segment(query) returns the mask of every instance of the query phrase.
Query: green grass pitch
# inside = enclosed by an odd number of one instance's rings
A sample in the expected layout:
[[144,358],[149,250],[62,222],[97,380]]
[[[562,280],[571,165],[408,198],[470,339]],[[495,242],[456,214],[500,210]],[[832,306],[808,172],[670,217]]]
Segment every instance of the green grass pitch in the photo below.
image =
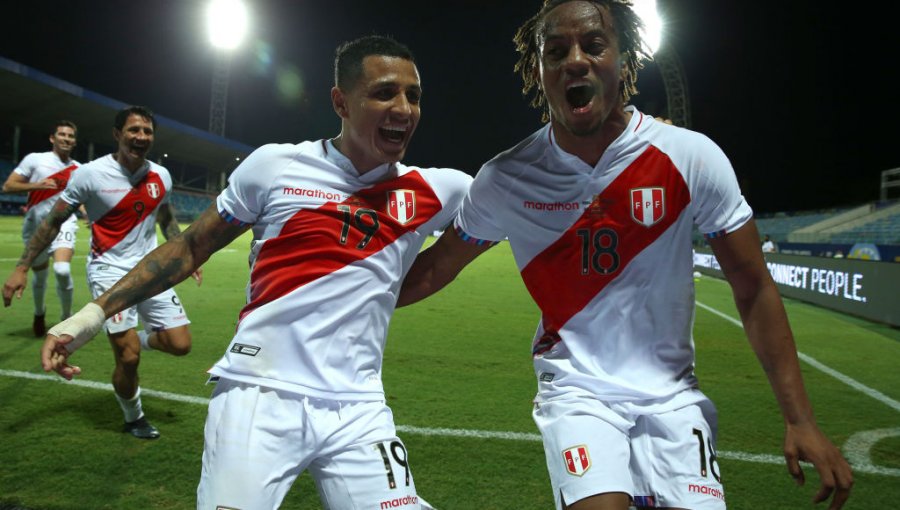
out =
[[[39,341],[31,336],[31,293],[0,311],[0,508],[19,506],[38,510],[159,509],[194,509],[208,394],[205,370],[221,356],[230,339],[244,297],[249,239],[246,235],[215,255],[205,266],[202,288],[189,280],[176,288],[192,321],[194,351],[182,359],[155,352],[144,354],[140,368],[146,413],[163,434],[159,441],[140,441],[121,433],[122,417],[108,385],[113,362],[106,338],[98,336],[72,358],[84,370],[78,384],[67,384],[40,371]],[[386,395],[407,446],[420,495],[441,510],[504,509],[514,510],[553,509],[553,501],[541,448],[530,413],[535,383],[530,361],[530,341],[539,316],[517,273],[508,246],[500,245],[477,260],[445,292],[397,312],[391,326],[384,368]],[[841,447],[854,466],[856,483],[847,509],[892,508],[900,497],[900,331],[795,301],[785,302],[804,361],[801,365],[820,426]],[[792,510],[809,508],[819,480],[813,468],[806,465],[807,485],[796,488],[780,458],[783,424],[767,382],[735,319],[737,315],[726,283],[706,277],[698,281],[695,339],[698,351],[697,370],[702,388],[719,407],[719,462],[730,510]],[[21,253],[20,218],[0,217],[0,276],[5,280]],[[286,509],[321,509],[310,477],[300,477],[282,506]],[[88,232],[81,226],[74,267],[76,309],[89,300],[83,271]],[[47,289],[48,320],[52,323],[59,313],[52,274]]]

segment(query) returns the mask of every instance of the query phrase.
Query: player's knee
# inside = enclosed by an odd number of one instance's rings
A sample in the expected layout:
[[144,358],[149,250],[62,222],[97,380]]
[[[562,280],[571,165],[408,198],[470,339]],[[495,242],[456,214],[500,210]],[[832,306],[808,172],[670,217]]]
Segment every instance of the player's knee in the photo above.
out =
[[163,351],[176,356],[184,356],[190,353],[192,348],[192,339],[189,331],[181,331],[174,334],[167,332],[159,332],[160,340],[166,347]]
[[71,275],[71,267],[69,262],[53,262],[53,271],[57,278],[68,279]]

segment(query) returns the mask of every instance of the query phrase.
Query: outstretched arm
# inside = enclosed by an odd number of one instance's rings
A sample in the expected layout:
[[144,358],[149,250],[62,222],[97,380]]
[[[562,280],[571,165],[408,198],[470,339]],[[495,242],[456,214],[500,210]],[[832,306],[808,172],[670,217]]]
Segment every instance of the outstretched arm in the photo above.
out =
[[[157,213],[157,222],[160,226],[163,234],[166,240],[172,239],[179,235],[181,231],[176,218],[174,207],[170,204],[161,204]],[[198,267],[191,275],[197,283],[198,287],[202,282],[202,269]]]
[[853,482],[852,473],[848,464],[839,451],[818,428],[802,378],[796,348],[782,300],[766,266],[758,242],[759,237],[755,223],[751,220],[747,225],[724,237],[711,239],[709,243],[731,287],[748,339],[768,378],[781,410],[785,423],[784,453],[789,471],[799,485],[804,483],[804,476],[799,464],[800,460],[812,462],[820,476],[822,486],[814,498],[815,502],[825,501],[834,492],[829,510],[839,510],[848,498]]
[[478,256],[488,250],[492,245],[477,245],[468,243],[460,238],[453,228],[448,228],[434,244],[419,254],[403,282],[398,300],[397,307],[409,305],[425,298],[436,292],[451,282],[463,268]]
[[237,226],[227,222],[219,216],[215,202],[182,233],[175,235],[144,258],[109,290],[68,319],[51,328],[42,348],[41,358],[44,371],[54,370],[67,379],[80,373],[80,369],[67,363],[69,354],[88,341],[98,332],[106,318],[172,287],[187,278],[215,252],[227,245],[247,230],[250,226]]
[[33,262],[39,255],[45,251],[58,234],[62,223],[77,209],[78,205],[72,205],[60,199],[54,205],[51,211],[39,226],[37,230],[31,238],[18,262],[4,285],[2,291],[4,306],[11,306],[12,297],[20,298],[26,286],[27,273]]

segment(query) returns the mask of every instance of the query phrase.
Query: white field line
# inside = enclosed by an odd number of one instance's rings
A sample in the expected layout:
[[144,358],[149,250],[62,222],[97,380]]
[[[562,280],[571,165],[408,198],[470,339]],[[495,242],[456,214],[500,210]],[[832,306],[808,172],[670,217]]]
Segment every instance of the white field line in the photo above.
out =
[[[798,357],[804,362],[862,393],[887,405],[895,410],[900,411],[900,403],[879,391],[869,387],[823,364],[810,356],[798,351]],[[742,322],[723,313],[709,306],[697,301],[696,305],[714,314],[739,327],[743,327]]]
[[[0,258],[0,263],[12,262],[16,262],[21,259],[17,258]],[[86,259],[86,255],[74,255],[72,260],[77,259]]]
[[[396,425],[397,432],[419,435],[431,436],[540,442],[541,438],[539,434],[531,433],[475,430],[471,429],[431,428],[405,425]],[[83,380],[66,381],[55,375],[0,369],[0,376],[43,381],[113,392],[112,384]],[[765,464],[784,465],[783,457],[775,455],[725,451],[718,451],[718,457],[725,459]],[[141,387],[142,396],[160,398],[160,399],[201,405],[208,405],[209,398],[184,395],[149,389]],[[900,469],[884,468],[873,465],[868,460],[867,452],[860,452],[854,457],[863,463],[852,465],[855,472],[885,475],[900,478]],[[802,463],[807,468],[813,468],[810,464]]]

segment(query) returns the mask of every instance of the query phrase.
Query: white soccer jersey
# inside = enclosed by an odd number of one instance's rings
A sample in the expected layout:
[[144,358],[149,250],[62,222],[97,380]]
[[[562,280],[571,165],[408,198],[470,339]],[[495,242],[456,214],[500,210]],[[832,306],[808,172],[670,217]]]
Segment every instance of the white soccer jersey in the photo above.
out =
[[533,343],[534,365],[539,384],[538,400],[579,393],[609,401],[666,399],[696,384],[692,332],[694,305],[691,235],[694,223],[710,237],[735,230],[752,218],[752,211],[742,197],[730,162],[713,142],[699,133],[658,122],[630,107],[633,115],[626,130],[610,145],[594,168],[558,147],[549,124],[484,165],[477,176],[456,220],[456,227],[465,240],[498,241],[508,236],[522,278],[543,313]]
[[168,202],[168,193],[172,186],[171,177],[165,168],[149,161],[133,175],[118,163],[112,153],[82,166],[73,175],[68,185],[62,194],[61,199],[72,205],[83,204],[91,223],[91,252],[88,258],[88,270],[105,265],[127,271],[157,246],[156,217],[159,206]]
[[[46,179],[53,179],[57,184],[57,189],[37,190],[29,192],[26,206],[27,210],[26,214],[34,219],[33,224],[39,224],[49,212],[68,182],[72,173],[81,164],[74,160],[62,161],[56,153],[52,151],[28,154],[13,171],[26,178],[29,183],[34,183]],[[76,219],[73,214],[65,221],[74,223]]]
[[229,185],[216,200],[221,217],[238,224],[253,224],[250,280],[247,291],[247,304],[240,313],[236,334],[223,358],[209,371],[213,375],[316,397],[340,400],[383,400],[381,375],[382,359],[389,320],[395,306],[401,283],[428,234],[451,223],[472,178],[458,170],[408,167],[401,164],[383,165],[361,175],[330,141],[321,140],[293,145],[267,145],[253,152],[232,174]]

